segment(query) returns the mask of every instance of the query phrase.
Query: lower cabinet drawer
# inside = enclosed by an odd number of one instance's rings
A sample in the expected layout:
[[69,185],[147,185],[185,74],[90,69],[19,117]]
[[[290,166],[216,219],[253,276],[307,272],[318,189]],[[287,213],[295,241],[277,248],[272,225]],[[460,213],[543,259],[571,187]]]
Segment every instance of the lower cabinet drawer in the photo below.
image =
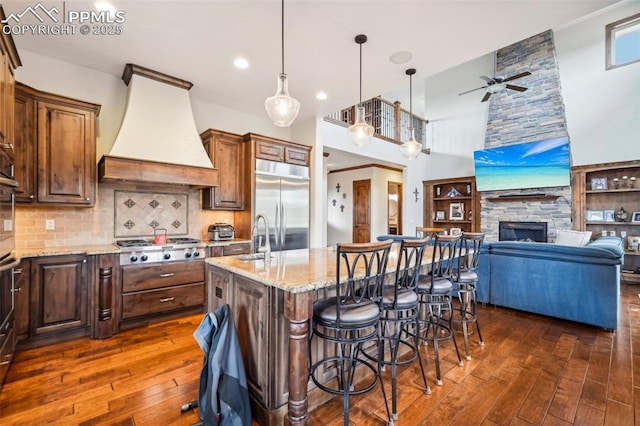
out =
[[227,246],[223,246],[223,256],[235,255],[242,254],[246,254],[250,253],[250,244],[232,244]]
[[122,319],[127,319],[151,314],[162,313],[205,304],[205,291],[204,282],[172,287],[167,287],[154,290],[126,293],[122,297]]
[[0,348],[0,390],[5,378],[11,364],[14,353],[14,329],[10,328],[7,334],[4,343]]

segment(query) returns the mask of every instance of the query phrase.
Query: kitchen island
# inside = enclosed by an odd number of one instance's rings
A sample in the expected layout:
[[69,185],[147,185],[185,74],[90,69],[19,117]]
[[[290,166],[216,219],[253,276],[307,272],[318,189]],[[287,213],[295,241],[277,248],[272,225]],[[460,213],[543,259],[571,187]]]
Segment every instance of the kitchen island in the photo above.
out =
[[[242,260],[243,256],[232,256],[221,258],[206,258],[207,270],[208,310],[212,312],[221,304],[228,303],[231,307],[238,332],[252,405],[252,413],[258,424],[282,424],[284,417],[288,417],[290,423],[296,425],[307,425],[309,410],[332,397],[321,391],[313,392],[313,398],[308,398],[308,391],[314,388],[308,377],[309,352],[308,347],[313,302],[318,298],[330,297],[336,282],[336,247],[285,251],[272,253],[270,261],[258,260]],[[393,244],[387,268],[388,273],[395,272],[399,244]],[[313,357],[322,356],[325,347],[312,347]],[[427,250],[422,263],[427,266],[431,260],[431,251]],[[333,378],[333,371],[323,371],[327,379]]]

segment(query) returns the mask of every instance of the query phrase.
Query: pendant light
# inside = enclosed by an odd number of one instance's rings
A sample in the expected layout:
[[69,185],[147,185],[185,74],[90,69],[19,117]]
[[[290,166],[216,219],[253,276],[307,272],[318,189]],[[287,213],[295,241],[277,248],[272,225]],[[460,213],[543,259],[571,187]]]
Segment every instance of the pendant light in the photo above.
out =
[[356,109],[356,120],[348,129],[354,144],[358,146],[365,146],[369,141],[374,132],[374,128],[365,121],[365,108],[361,106],[362,102],[362,46],[367,40],[367,36],[362,34],[355,37],[355,41],[360,47],[360,94],[359,103]]
[[412,76],[416,73],[416,69],[412,68],[406,70],[406,74],[409,75],[410,81],[410,111],[409,115],[410,125],[409,130],[410,136],[408,140],[400,146],[401,151],[404,157],[409,160],[417,158],[422,150],[422,144],[416,141],[415,136],[415,132],[413,126],[412,103]]
[[277,90],[274,96],[270,97],[265,100],[265,108],[268,115],[275,125],[281,127],[289,127],[297,117],[300,107],[300,103],[289,95],[288,88],[288,81],[287,76],[284,71],[284,0],[282,0],[281,7],[281,30],[282,70],[278,77]]

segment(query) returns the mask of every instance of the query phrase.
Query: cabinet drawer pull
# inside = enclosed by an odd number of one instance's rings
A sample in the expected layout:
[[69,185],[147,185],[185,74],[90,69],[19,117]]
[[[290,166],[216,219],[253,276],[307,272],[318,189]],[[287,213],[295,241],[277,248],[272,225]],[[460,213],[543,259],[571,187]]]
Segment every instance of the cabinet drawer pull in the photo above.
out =
[[165,298],[161,298],[160,301],[160,302],[164,303],[165,302],[170,302],[175,300],[175,298],[173,297],[169,297]]
[[21,274],[24,271],[20,268],[14,268],[13,273],[15,275]]
[[235,252],[239,252],[245,250],[242,248],[231,248],[231,251]]
[[9,361],[2,361],[4,362],[0,362],[0,366],[7,365],[11,362]]
[[19,288],[15,288],[12,290],[15,294],[16,293],[21,291],[21,287],[17,287]]
[[14,145],[10,143],[6,144],[8,143],[3,143],[2,146],[4,149],[13,150],[14,150]]
[[160,274],[160,277],[164,278],[166,277],[170,277],[174,276],[174,273],[163,273],[165,274]]

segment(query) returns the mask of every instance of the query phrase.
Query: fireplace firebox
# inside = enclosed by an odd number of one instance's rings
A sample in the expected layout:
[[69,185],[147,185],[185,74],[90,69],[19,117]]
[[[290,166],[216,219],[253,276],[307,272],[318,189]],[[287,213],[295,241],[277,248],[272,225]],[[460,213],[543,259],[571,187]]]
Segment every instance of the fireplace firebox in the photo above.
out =
[[547,222],[525,222],[499,221],[499,241],[518,241],[547,242]]

